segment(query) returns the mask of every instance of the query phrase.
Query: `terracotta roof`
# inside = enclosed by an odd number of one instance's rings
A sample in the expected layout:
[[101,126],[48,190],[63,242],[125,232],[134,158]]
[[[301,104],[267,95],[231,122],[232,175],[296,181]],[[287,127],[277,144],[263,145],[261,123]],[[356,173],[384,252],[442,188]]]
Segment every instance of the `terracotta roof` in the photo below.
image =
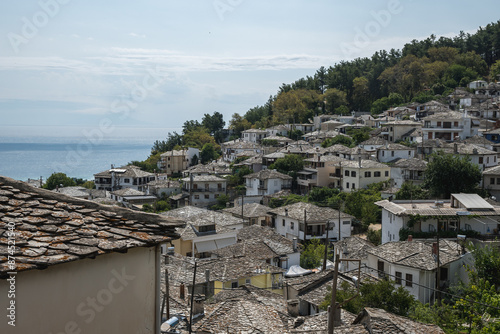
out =
[[[331,219],[338,219],[339,215],[339,211],[328,207],[320,207],[310,203],[298,202],[293,204],[269,210],[270,213],[276,214],[281,216],[285,216],[287,215],[293,219],[303,221],[304,217],[304,209],[306,212],[306,216],[307,222],[325,222]],[[354,217],[344,212],[340,212],[340,217],[343,218],[354,218]]]
[[[18,272],[30,269],[43,269],[49,266],[116,251],[123,251],[129,248],[155,245],[179,236],[173,231],[176,227],[184,225],[182,221],[175,219],[167,219],[159,215],[136,212],[128,209],[100,205],[94,202],[75,198],[42,189],[34,188],[24,183],[0,176],[0,276],[4,276],[6,272],[14,270]],[[15,268],[10,268],[7,262],[10,226],[14,226],[14,237],[16,244],[14,254],[16,261]]]

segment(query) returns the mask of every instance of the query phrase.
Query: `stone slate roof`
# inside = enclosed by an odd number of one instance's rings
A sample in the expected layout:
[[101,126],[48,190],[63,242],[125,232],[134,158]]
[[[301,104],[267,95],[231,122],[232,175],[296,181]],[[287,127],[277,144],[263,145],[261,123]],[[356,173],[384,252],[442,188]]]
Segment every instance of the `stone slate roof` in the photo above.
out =
[[244,178],[249,179],[253,179],[255,178],[261,180],[277,179],[288,180],[292,180],[292,177],[288,175],[284,174],[272,169],[266,169],[260,171],[256,173],[249,174],[244,176]]
[[137,178],[144,177],[153,177],[154,175],[155,174],[151,173],[141,170],[140,167],[132,165],[128,165],[121,167],[112,169],[95,174],[93,175],[96,177],[111,177],[113,171],[114,171],[116,176],[123,177]]
[[241,225],[242,223],[241,219],[235,217],[229,214],[217,212],[191,206],[187,206],[161,213],[162,216],[181,219],[185,220],[187,223],[185,227],[176,228],[176,231],[183,240],[191,240],[200,235],[206,235],[206,233],[200,234],[197,230],[197,226],[211,225],[215,224],[217,234],[225,233],[233,231],[237,225]]
[[274,252],[279,255],[284,254],[289,254],[294,253],[293,246],[293,241],[283,236],[276,232],[273,228],[256,225],[252,225],[243,228],[239,230],[237,236],[239,240],[253,240],[262,241]]
[[289,287],[291,286],[300,293],[305,292],[309,290],[318,284],[318,282],[321,282],[325,280],[331,281],[334,273],[333,270],[322,271],[302,276],[286,278],[285,281]]
[[500,175],[500,165],[492,167],[490,167],[486,169],[482,172],[484,176],[485,175]]
[[231,169],[229,168],[229,164],[217,162],[214,162],[204,165],[200,163],[194,166],[188,168],[186,172],[189,174],[231,174]]
[[130,188],[124,188],[122,189],[121,189],[111,192],[111,194],[122,197],[129,196],[146,196],[146,194],[144,192],[140,191]]
[[[135,247],[152,246],[179,236],[173,230],[185,224],[180,220],[163,218],[159,215],[142,213],[122,208],[106,206],[90,201],[71,197],[43,189],[34,188],[25,183],[0,176],[0,278],[10,271],[20,272],[31,269],[43,269],[49,266],[117,251],[123,251]],[[16,268],[10,268],[7,262],[10,226],[14,226],[16,247],[13,255],[16,261]]]
[[[210,274],[209,281],[213,281],[226,282],[238,279],[262,275],[266,273],[282,273],[286,271],[281,268],[268,264],[264,261],[249,257],[240,257],[236,258],[226,257],[228,258],[205,259],[197,260],[196,284],[206,283],[205,271],[210,269]],[[192,258],[183,256],[176,253],[173,255],[168,255],[169,262],[166,266],[168,270],[171,280],[178,283],[192,284],[194,271],[194,265]]]
[[370,334],[413,334],[417,333],[434,334],[443,334],[445,333],[439,326],[421,323],[393,314],[381,309],[369,308],[365,308],[357,317],[352,324],[362,324],[367,328],[371,329]]
[[400,126],[398,125],[407,126],[412,126],[417,127],[422,126],[422,123],[414,121],[408,120],[396,120],[394,121],[393,121],[385,123],[385,125]]
[[[435,114],[427,116],[423,118],[424,121],[431,120],[446,120],[444,121],[453,120],[459,120],[463,118],[464,118],[464,113],[450,110],[449,111],[441,112],[436,112]],[[474,117],[469,115],[466,117],[473,119],[477,119],[477,117]]]
[[477,135],[474,136],[460,141],[458,141],[465,144],[484,145],[488,145],[488,146],[493,144],[494,143],[485,138]]
[[249,257],[260,260],[264,260],[273,259],[280,256],[270,248],[265,242],[256,240],[250,241],[245,240],[232,245],[231,245],[212,251],[212,255],[215,255],[219,258],[232,258]]
[[[328,207],[320,207],[310,203],[298,202],[293,204],[273,209],[268,212],[282,216],[286,216],[286,212],[285,209],[288,210],[288,216],[293,219],[303,221],[304,217],[304,209],[306,212],[306,218],[308,223],[317,222],[325,222],[331,219],[338,219],[339,215],[339,211]],[[340,211],[340,217],[343,218],[355,218],[350,215]]]
[[349,258],[354,259],[366,259],[368,255],[368,250],[376,247],[370,242],[357,236],[349,236],[340,241],[335,242],[334,245],[336,247],[340,247],[343,253],[346,249],[347,250]]
[[450,200],[443,200],[443,207],[436,207],[434,201],[430,200],[417,200],[409,201],[410,200],[393,201],[383,200],[373,203],[396,215],[401,216],[405,215],[408,216],[412,215],[433,216],[457,216],[458,212],[469,211],[474,214],[478,214],[480,216],[500,216],[500,207],[496,206],[488,210],[483,210],[485,209],[478,210],[462,208],[455,208],[450,206]]
[[[218,177],[214,175],[193,175],[193,182],[226,182],[226,179]],[[181,181],[189,183],[191,179],[189,178],[191,177],[187,177],[182,179],[181,180]]]
[[365,159],[361,159],[361,167],[359,161],[349,160],[345,162],[342,162],[342,167],[347,168],[380,168],[384,169],[390,167],[386,165],[372,160]]
[[226,149],[228,148],[237,149],[261,149],[262,147],[261,145],[248,141],[244,141],[241,139],[236,139],[236,140],[225,142],[220,145]]
[[68,187],[63,187],[56,189],[52,191],[56,192],[69,196],[75,197],[88,198],[89,196],[89,189],[79,186],[72,186]]
[[148,186],[158,188],[181,188],[181,183],[175,180],[157,180],[153,181],[148,182]]
[[415,158],[411,158],[413,159],[400,159],[392,166],[394,167],[413,170],[425,171],[427,167],[428,162],[427,161]]
[[[400,241],[398,242],[389,242],[372,249],[368,249],[367,252],[385,261],[390,263],[429,271],[437,269],[437,262],[435,257],[432,253],[432,243],[428,243],[420,241]],[[455,242],[447,240],[440,240],[440,265],[445,265],[461,258],[461,247]]]
[[[300,316],[296,318],[291,318],[295,321],[288,327],[293,327],[290,333],[311,333],[320,334],[327,333],[328,323],[328,312],[321,312],[314,315],[306,316]],[[369,333],[362,324],[354,325],[349,325],[355,320],[356,316],[348,311],[341,309],[341,320],[343,325],[334,328],[334,333],[339,334],[367,334]]]
[[388,143],[377,149],[379,150],[386,150],[395,151],[400,150],[404,151],[415,150],[414,148],[399,144],[393,143]]
[[163,153],[160,155],[161,157],[176,156],[185,156],[189,153],[188,152],[187,150],[171,150],[173,151],[168,151]]
[[[270,208],[261,204],[257,203],[249,203],[243,205],[243,216],[246,217],[260,217],[269,216],[269,214],[267,213]],[[242,209],[241,205],[230,208],[228,208],[221,210],[224,212],[229,213],[233,215],[238,215],[240,218]]]

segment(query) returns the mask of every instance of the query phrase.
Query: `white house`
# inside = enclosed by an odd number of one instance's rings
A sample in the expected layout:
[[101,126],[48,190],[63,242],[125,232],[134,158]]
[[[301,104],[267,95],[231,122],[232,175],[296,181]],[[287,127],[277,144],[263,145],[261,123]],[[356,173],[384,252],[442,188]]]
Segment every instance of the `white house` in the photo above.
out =
[[[437,243],[428,243],[420,241],[401,241],[386,243],[377,247],[367,249],[368,257],[367,271],[381,278],[388,278],[395,282],[396,287],[402,286],[420,302],[427,303],[435,301],[436,273],[438,269],[437,256],[438,248]],[[441,289],[454,285],[460,281],[467,282],[467,273],[463,263],[470,264],[471,254],[463,252],[462,246],[452,240],[439,240],[439,260],[440,280],[439,285]]]
[[268,135],[268,131],[264,130],[256,129],[250,129],[242,131],[241,135],[241,139],[245,141],[253,142],[254,143],[260,143],[262,139],[266,138]]
[[97,190],[104,190],[113,191],[125,188],[129,188],[140,191],[146,191],[148,182],[155,180],[155,174],[141,170],[139,166],[129,165],[118,168],[116,168],[112,165],[109,170],[94,174],[94,180]]
[[226,194],[226,188],[227,180],[213,175],[190,175],[192,176],[181,179],[183,192],[189,194],[189,205],[200,207],[206,207],[215,204],[219,196]]
[[390,174],[393,181],[393,186],[400,189],[404,182],[411,182],[414,184],[422,184],[424,180],[425,172],[428,162],[424,160],[422,160],[415,158],[410,159],[401,159],[391,165],[391,170]]
[[291,187],[292,177],[282,173],[280,173],[275,170],[266,169],[258,172],[254,173],[244,176],[246,180],[246,196],[261,195],[270,195],[278,192],[284,189],[290,189]]
[[388,143],[378,148],[377,149],[377,161],[384,163],[392,162],[397,159],[411,159],[415,157],[415,149],[404,145],[392,143]]
[[440,227],[440,231],[453,231],[459,234],[463,234],[470,230],[478,232],[477,238],[484,240],[492,240],[498,236],[499,231],[500,207],[493,206],[476,194],[451,194],[451,200],[442,200],[438,201],[430,200],[396,200],[391,202],[387,200],[378,201],[374,203],[382,208],[382,243],[393,241],[400,241],[399,233],[402,228],[406,229],[413,234],[417,233],[433,237],[436,233],[439,221]]
[[[302,241],[305,241],[314,238],[324,239],[328,236],[328,240],[339,240],[339,220],[340,222],[340,234],[342,239],[351,235],[351,226],[353,217],[343,212],[327,207],[320,207],[309,203],[299,202],[294,204],[281,207],[268,211],[274,215],[274,225],[277,232],[282,235],[290,239],[297,238]],[[327,234],[327,223],[329,227]]]
[[453,111],[449,111],[445,112],[440,112],[423,118],[424,124],[422,128],[423,140],[438,139],[449,141],[461,140],[477,135],[479,127],[479,120],[475,117],[470,116],[465,113]]

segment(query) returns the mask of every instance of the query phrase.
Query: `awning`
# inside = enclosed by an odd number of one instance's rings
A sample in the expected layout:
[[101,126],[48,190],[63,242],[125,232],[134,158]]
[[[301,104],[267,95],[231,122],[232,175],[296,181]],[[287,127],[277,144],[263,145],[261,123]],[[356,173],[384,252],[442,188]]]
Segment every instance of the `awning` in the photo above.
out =
[[211,240],[210,241],[206,241],[196,242],[195,245],[196,249],[198,253],[208,252],[209,251],[216,250],[217,248],[215,241]]
[[231,245],[236,243],[236,241],[234,237],[231,238],[227,238],[214,240],[217,246],[218,249]]

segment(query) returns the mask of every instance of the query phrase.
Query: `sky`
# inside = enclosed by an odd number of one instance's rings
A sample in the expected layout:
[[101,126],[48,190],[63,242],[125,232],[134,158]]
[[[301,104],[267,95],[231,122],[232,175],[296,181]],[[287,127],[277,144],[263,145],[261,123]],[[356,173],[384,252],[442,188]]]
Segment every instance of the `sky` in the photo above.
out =
[[423,39],[431,35],[453,37],[461,31],[473,33],[480,27],[500,19],[497,11],[484,8],[496,8],[498,1],[486,0],[479,5],[471,1],[361,0],[266,1],[256,0],[148,0],[140,1],[106,0],[22,0],[24,1],[0,1],[0,137],[47,136],[81,136],[86,134],[117,136],[142,132],[165,137],[167,132],[180,128],[186,120],[201,120],[204,114],[223,113],[226,126],[234,113],[244,114],[248,109],[265,103],[270,95],[275,95],[281,85],[315,73],[318,68],[331,66],[340,61],[370,56],[377,50],[400,49],[413,39]]

